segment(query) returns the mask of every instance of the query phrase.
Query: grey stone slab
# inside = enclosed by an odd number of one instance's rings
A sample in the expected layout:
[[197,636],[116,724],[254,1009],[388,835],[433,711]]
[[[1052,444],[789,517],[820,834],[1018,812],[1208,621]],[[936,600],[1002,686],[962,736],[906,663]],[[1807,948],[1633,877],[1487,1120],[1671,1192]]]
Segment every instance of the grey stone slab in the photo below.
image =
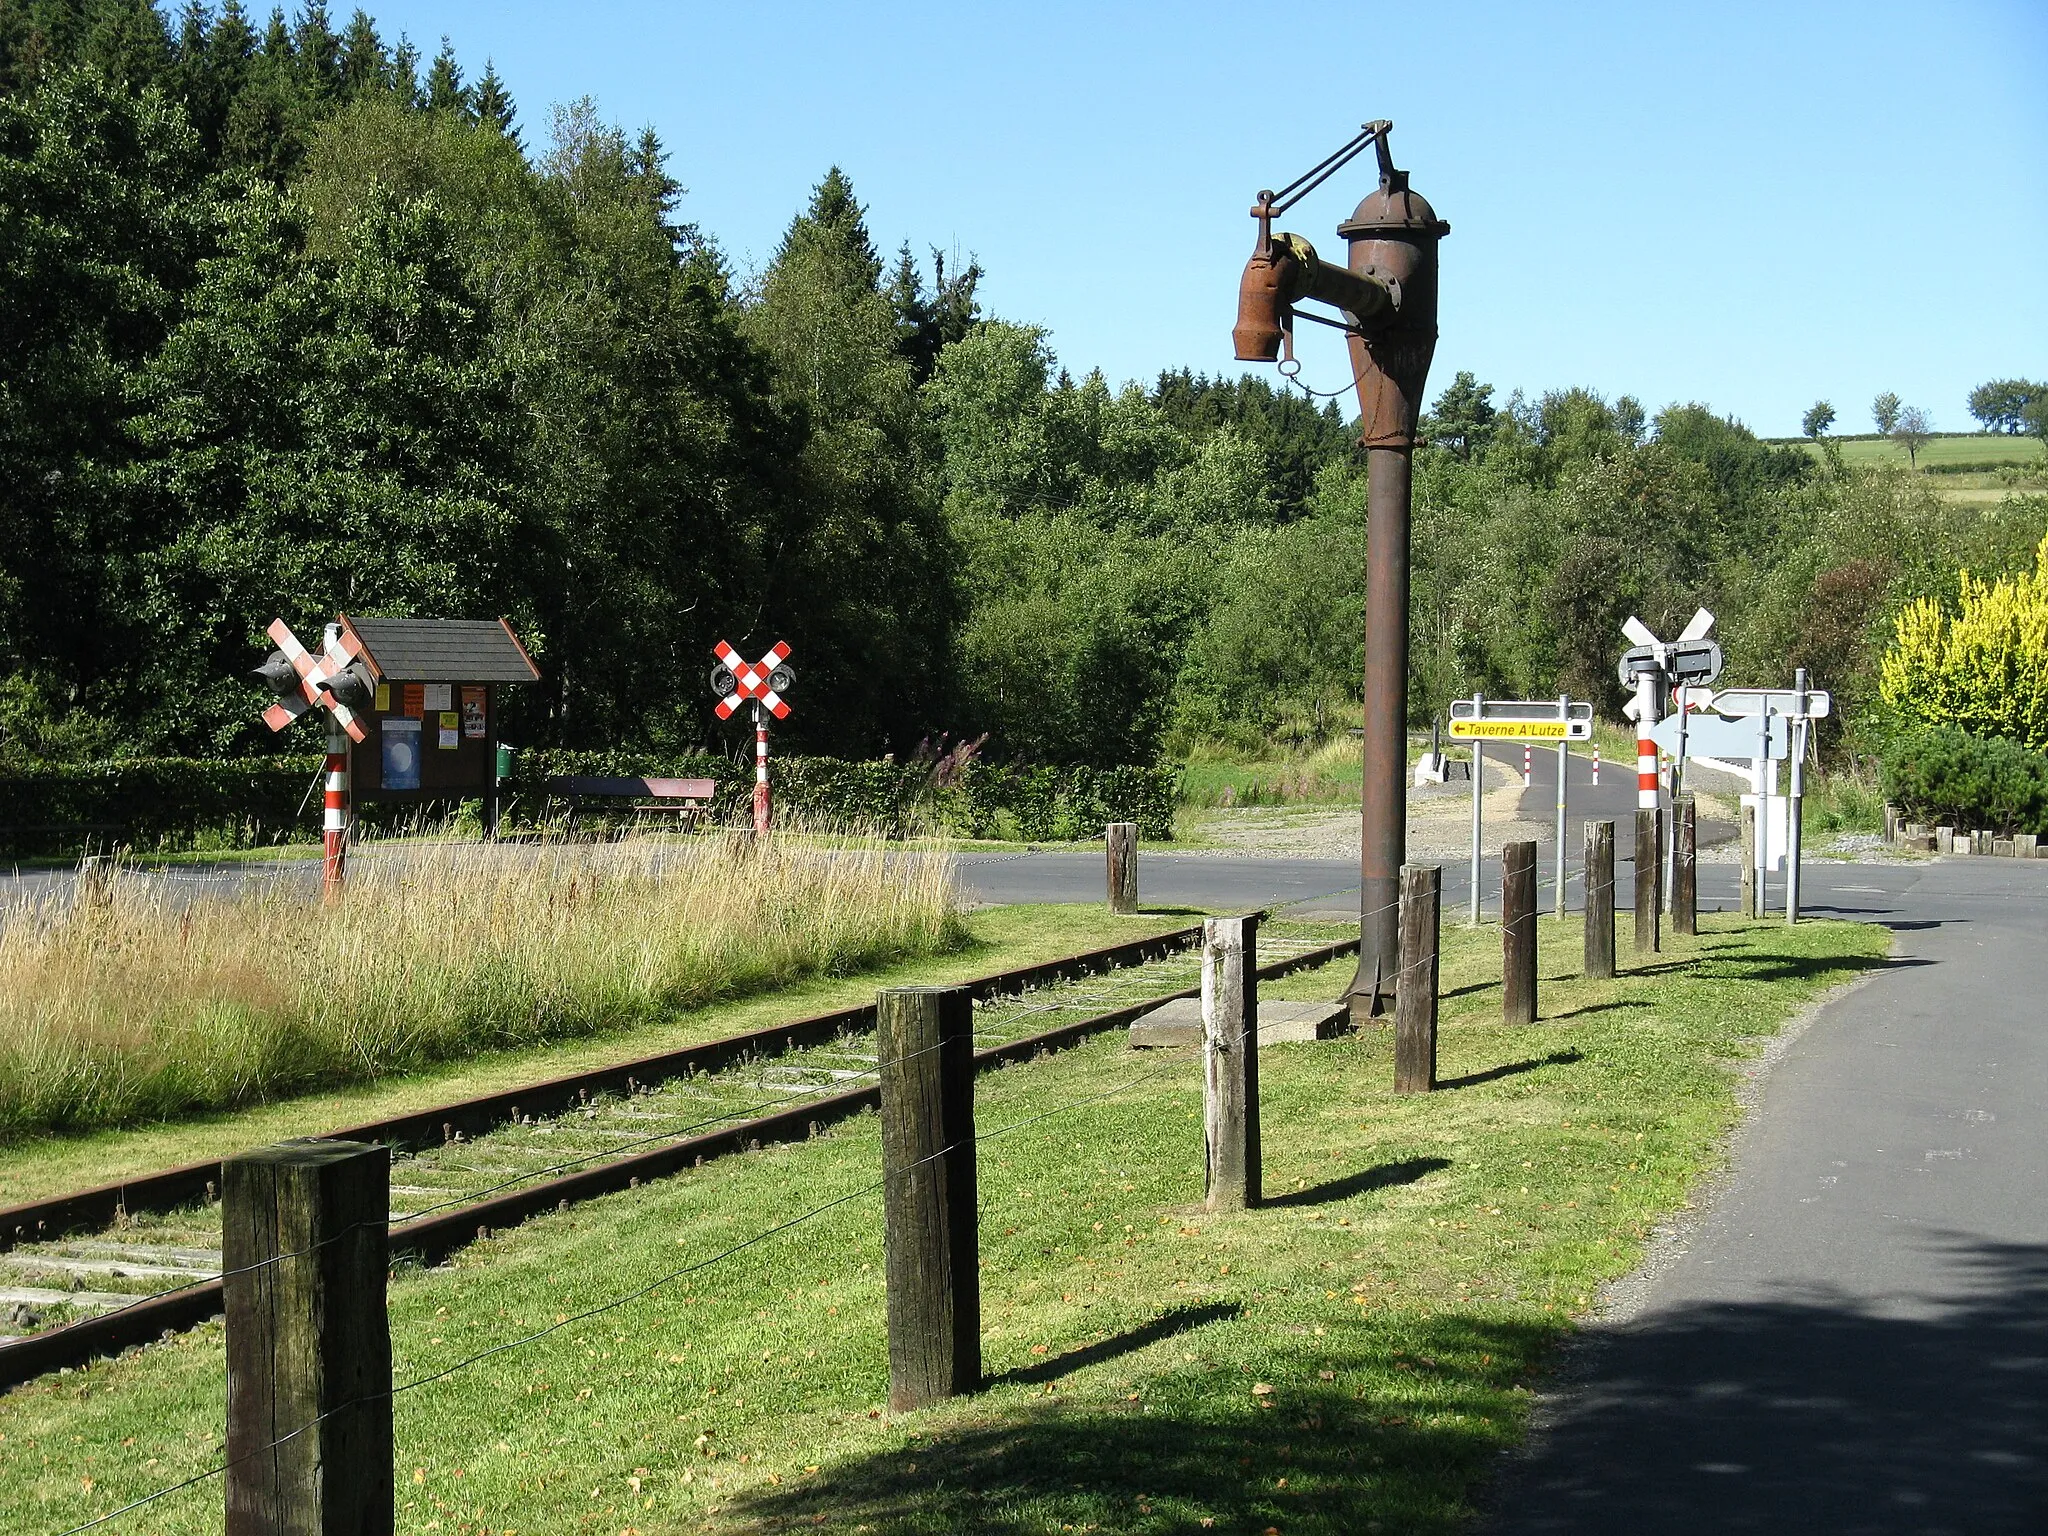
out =
[[33,1287],[0,1286],[0,1306],[23,1306],[36,1307],[62,1305],[101,1310],[127,1305],[142,1300],[142,1296],[132,1294],[61,1290]]
[[[1262,1000],[1259,1006],[1259,1040],[1261,1045],[1306,1042],[1334,1037],[1342,1031],[1348,1013],[1342,1002]],[[1204,1036],[1199,998],[1176,999],[1134,1021],[1128,1032],[1128,1044],[1133,1048],[1199,1047]]]
[[32,1252],[28,1253],[14,1252],[0,1255],[0,1267],[31,1274],[102,1275],[118,1278],[212,1278],[218,1270],[201,1270],[186,1266],[165,1266],[123,1259],[81,1259]]

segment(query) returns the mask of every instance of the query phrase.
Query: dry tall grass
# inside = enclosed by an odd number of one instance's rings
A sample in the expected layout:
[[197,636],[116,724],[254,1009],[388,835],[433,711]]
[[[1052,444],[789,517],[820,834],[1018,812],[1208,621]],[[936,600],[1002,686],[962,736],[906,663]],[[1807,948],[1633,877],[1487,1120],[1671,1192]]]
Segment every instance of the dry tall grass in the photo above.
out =
[[436,1061],[645,1023],[724,997],[948,947],[962,938],[948,857],[891,858],[874,846],[713,835],[685,841],[485,848],[397,842],[353,861],[346,898],[323,909],[302,881],[260,880],[246,894],[180,899],[191,887],[120,868],[76,899],[14,908],[0,926],[0,1137],[154,1120],[415,1069]]

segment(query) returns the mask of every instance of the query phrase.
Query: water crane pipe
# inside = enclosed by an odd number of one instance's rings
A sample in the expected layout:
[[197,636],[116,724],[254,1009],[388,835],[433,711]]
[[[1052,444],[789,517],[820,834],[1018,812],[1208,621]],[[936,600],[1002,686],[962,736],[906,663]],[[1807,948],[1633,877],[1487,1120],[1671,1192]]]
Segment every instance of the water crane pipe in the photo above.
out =
[[[1354,1021],[1383,1013],[1390,1005],[1399,965],[1398,899],[1405,851],[1409,556],[1413,448],[1427,375],[1437,337],[1438,242],[1450,230],[1392,162],[1388,141],[1391,122],[1366,123],[1356,138],[1277,195],[1262,191],[1252,209],[1259,235],[1241,279],[1234,354],[1241,361],[1276,361],[1291,336],[1295,305],[1314,300],[1338,310],[1354,367],[1369,474],[1368,497],[1361,876],[1360,966],[1347,992]],[[1342,267],[1323,260],[1305,238],[1272,230],[1274,218],[1369,146],[1377,150],[1380,181],[1336,232],[1347,241],[1348,259]]]

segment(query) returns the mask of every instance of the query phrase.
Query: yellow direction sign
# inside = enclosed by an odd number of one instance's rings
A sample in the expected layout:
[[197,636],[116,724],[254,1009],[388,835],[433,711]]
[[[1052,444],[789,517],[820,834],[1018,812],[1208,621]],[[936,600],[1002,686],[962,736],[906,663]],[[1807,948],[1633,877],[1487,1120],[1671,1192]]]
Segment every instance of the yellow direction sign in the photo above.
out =
[[1590,740],[1592,734],[1593,709],[1590,703],[1561,698],[1546,700],[1494,700],[1478,696],[1452,701],[1448,711],[1448,732],[1453,739],[1558,742]]
[[1449,723],[1449,735],[1454,738],[1501,740],[1544,740],[1548,741],[1585,739],[1590,733],[1574,721],[1558,720],[1481,720],[1452,718]]

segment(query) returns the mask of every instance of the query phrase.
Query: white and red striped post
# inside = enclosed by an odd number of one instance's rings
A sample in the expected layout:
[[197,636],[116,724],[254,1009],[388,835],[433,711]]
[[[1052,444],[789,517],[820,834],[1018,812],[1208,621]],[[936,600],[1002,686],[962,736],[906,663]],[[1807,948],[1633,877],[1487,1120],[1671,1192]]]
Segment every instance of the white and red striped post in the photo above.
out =
[[1636,690],[1638,809],[1658,810],[1660,780],[1659,749],[1651,734],[1655,721],[1655,696],[1657,681],[1655,673],[1646,672],[1638,675]]
[[1596,742],[1592,750],[1592,773],[1591,782],[1596,788],[1599,782],[1599,775],[1601,759],[1601,751]]
[[1533,746],[1526,742],[1524,748],[1523,779],[1523,786],[1525,790],[1531,787],[1533,783]]
[[753,704],[753,715],[755,727],[755,760],[756,774],[753,795],[753,823],[756,836],[766,836],[770,825],[770,794],[768,768],[768,714],[762,703],[757,699]]
[[330,716],[324,781],[322,894],[325,901],[337,901],[343,889],[349,821],[350,778],[348,768],[349,738],[341,725]]

